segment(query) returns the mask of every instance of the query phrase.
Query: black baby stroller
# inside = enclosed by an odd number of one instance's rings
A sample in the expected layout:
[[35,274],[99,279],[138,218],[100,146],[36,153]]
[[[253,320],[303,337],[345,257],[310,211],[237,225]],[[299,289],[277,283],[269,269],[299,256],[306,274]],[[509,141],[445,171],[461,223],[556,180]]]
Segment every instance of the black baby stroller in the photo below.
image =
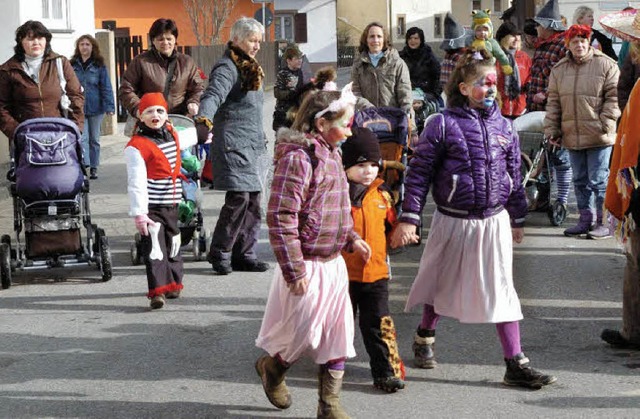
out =
[[[26,271],[77,266],[87,266],[93,263],[100,269],[103,282],[112,278],[112,264],[109,243],[104,230],[92,224],[88,198],[89,184],[82,163],[81,135],[76,125],[66,118],[36,118],[21,123],[16,129],[11,147],[11,167],[7,177],[10,183],[9,188],[13,199],[15,244],[8,234],[2,235],[0,242],[0,278],[3,289],[9,288],[12,281],[12,273],[18,270]],[[83,227],[86,231],[83,243],[82,232]],[[20,237],[24,230],[24,244]]]
[[518,133],[520,141],[522,183],[525,189],[528,203],[530,207],[538,200],[540,193],[546,193],[550,196],[543,196],[545,201],[549,202],[547,214],[552,225],[559,226],[563,224],[567,216],[567,208],[555,198],[551,185],[554,179],[554,172],[551,162],[551,155],[554,151],[554,147],[543,134],[543,125],[545,112],[531,112],[514,120],[514,127]]
[[[178,226],[180,230],[182,248],[190,245],[195,261],[203,260],[206,256],[210,239],[210,233],[203,227],[204,223],[202,209],[202,196],[199,171],[186,171],[184,163],[186,156],[196,156],[201,170],[204,165],[200,158],[203,154],[198,145],[194,144],[181,151],[181,155],[183,160],[182,201],[179,207],[179,217]],[[181,149],[186,144],[190,145],[195,139],[195,126],[192,119],[182,115],[170,114],[169,118],[180,137]],[[140,233],[136,233],[130,251],[132,263],[136,265],[142,263],[142,256],[141,237]],[[188,141],[184,145],[182,141]]]

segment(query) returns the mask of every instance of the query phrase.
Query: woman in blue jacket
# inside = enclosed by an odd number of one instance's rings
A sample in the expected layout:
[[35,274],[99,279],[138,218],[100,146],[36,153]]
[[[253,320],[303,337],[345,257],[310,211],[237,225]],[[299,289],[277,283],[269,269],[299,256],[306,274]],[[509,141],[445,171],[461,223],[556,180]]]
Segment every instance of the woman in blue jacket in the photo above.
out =
[[115,112],[114,99],[114,94],[107,70],[96,40],[93,36],[87,34],[78,38],[71,63],[83,88],[85,99],[84,109],[85,117],[83,137],[84,159],[85,166],[90,166],[90,179],[97,179],[97,170],[100,158],[100,131],[101,123],[105,113],[111,115]]

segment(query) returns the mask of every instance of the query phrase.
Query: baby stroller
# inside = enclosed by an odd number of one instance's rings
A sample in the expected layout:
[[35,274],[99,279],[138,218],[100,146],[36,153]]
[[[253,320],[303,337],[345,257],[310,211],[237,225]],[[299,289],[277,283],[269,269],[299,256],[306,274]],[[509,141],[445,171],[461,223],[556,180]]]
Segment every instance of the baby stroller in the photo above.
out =
[[[66,118],[36,118],[21,123],[16,129],[11,147],[11,166],[7,177],[13,202],[15,243],[7,233],[0,238],[0,277],[2,288],[10,288],[12,281],[12,273],[19,270],[26,271],[77,266],[88,266],[94,263],[100,269],[103,282],[112,279],[112,264],[109,243],[104,230],[92,224],[88,198],[89,184],[82,163],[81,135],[76,125]],[[83,227],[86,231],[83,243],[82,232]],[[24,230],[24,243],[21,235]]]
[[401,208],[404,197],[404,183],[407,160],[409,131],[409,116],[399,108],[385,107],[376,108],[372,107],[356,112],[353,123],[353,127],[365,127],[375,133],[380,143],[380,148],[383,166],[379,175],[392,191],[397,210]]
[[[539,193],[548,193],[549,197],[544,197],[549,203],[547,214],[552,225],[559,226],[563,224],[567,216],[567,209],[554,196],[551,185],[554,179],[554,172],[551,162],[551,155],[555,150],[555,146],[549,143],[543,132],[543,124],[545,112],[531,112],[514,120],[514,128],[518,133],[520,141],[522,183],[525,189],[528,203],[530,207],[539,197]],[[544,187],[538,188],[544,182]]]
[[431,94],[426,94],[421,88],[414,88],[412,91],[412,98],[413,100],[412,105],[415,115],[415,121],[417,129],[417,134],[420,135],[424,128],[427,117],[439,111],[439,104],[436,98]]
[[[182,177],[182,201],[179,207],[179,217],[178,226],[180,230],[182,248],[191,245],[191,250],[196,261],[203,260],[206,256],[210,239],[210,234],[204,227],[202,208],[202,194],[200,186],[200,180],[201,174],[200,170],[187,171],[184,166],[187,159],[193,160],[193,155],[199,163],[199,168],[202,169],[201,152],[200,147],[196,144],[194,123],[192,119],[182,115],[170,114],[169,118],[172,124],[179,134],[182,148],[185,144],[194,144],[181,151],[181,157],[183,161]],[[130,251],[132,263],[137,266],[142,263],[142,256],[141,237],[140,233],[136,233]]]

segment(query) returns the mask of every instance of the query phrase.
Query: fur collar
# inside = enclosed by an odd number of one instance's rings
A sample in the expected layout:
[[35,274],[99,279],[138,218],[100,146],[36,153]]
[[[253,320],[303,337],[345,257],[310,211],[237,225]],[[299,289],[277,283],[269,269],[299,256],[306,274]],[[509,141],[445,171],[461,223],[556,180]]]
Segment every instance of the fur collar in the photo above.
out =
[[241,88],[243,92],[256,91],[260,89],[265,75],[261,67],[256,60],[252,58],[241,49],[233,45],[231,41],[227,45],[229,51],[230,57],[240,72],[241,84]]
[[282,143],[296,144],[301,146],[308,147],[313,143],[310,137],[304,133],[288,128],[282,127],[277,131],[276,138],[276,145]]

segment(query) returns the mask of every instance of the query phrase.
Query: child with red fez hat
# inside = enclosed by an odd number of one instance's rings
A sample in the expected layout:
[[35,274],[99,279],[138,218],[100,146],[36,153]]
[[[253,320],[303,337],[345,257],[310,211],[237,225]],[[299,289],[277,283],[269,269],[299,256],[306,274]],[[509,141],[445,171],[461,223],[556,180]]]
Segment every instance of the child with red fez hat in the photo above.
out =
[[396,215],[391,195],[383,180],[377,176],[382,163],[378,139],[372,131],[366,128],[354,128],[352,136],[341,146],[343,163],[348,179],[351,204],[351,212],[354,222],[354,231],[366,241],[371,248],[371,258],[367,261],[355,253],[343,252],[349,276],[349,291],[355,317],[360,310],[359,324],[367,352],[370,357],[370,365],[375,387],[390,393],[404,388],[405,367],[399,355],[394,324],[389,312],[388,301],[388,283],[391,276],[387,251],[387,235],[396,221]]
[[[182,288],[183,262],[179,252],[181,241],[180,232],[178,228],[178,206],[181,200],[182,188],[179,178],[181,166],[180,152],[181,146],[177,132],[168,121],[167,103],[162,93],[146,93],[141,98],[138,109],[138,129],[126,146],[124,152],[127,166],[128,182],[128,193],[130,201],[130,215],[134,217],[136,228],[141,236],[142,256],[145,262],[149,290],[147,295],[152,309],[163,308],[167,298],[178,298]],[[181,144],[186,148],[191,144]]]

